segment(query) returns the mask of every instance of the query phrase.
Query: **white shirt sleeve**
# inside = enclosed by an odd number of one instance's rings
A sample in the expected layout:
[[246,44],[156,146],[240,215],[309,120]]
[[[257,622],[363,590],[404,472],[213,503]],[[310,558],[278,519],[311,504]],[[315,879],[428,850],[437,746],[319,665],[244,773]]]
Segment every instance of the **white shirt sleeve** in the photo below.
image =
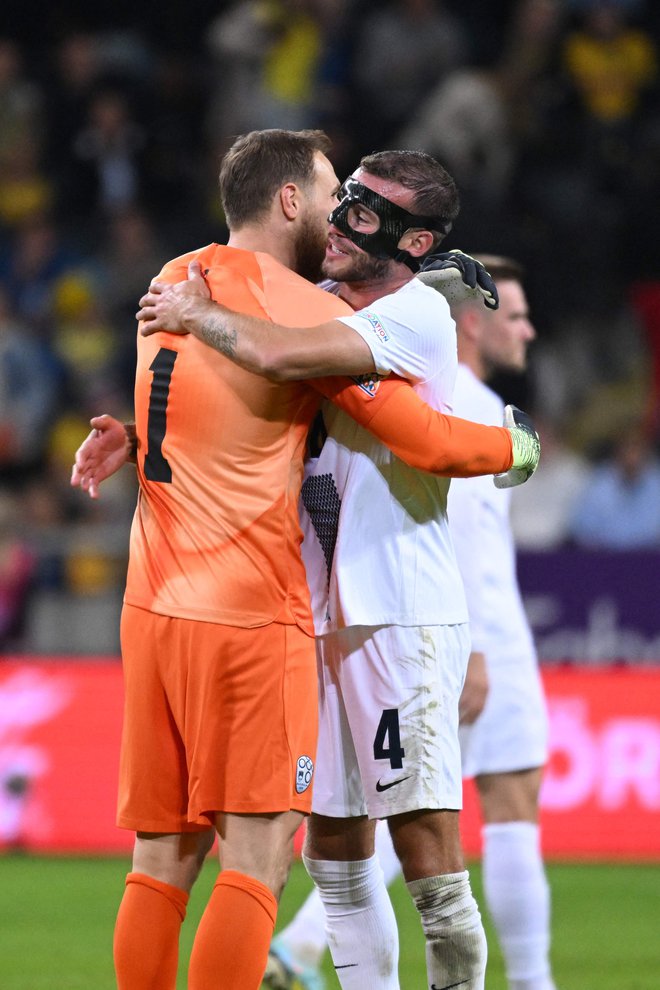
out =
[[378,374],[385,376],[393,373],[414,382],[423,382],[433,377],[450,361],[455,362],[456,346],[455,326],[447,303],[443,295],[413,279],[395,293],[385,296],[353,314],[339,319],[360,334],[370,348]]

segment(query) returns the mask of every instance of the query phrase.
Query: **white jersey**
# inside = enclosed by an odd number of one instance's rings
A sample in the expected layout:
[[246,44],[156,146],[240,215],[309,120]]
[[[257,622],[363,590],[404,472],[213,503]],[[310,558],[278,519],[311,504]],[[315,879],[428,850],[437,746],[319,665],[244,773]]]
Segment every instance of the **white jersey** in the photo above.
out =
[[[446,510],[449,481],[408,467],[352,419],[328,403],[323,412],[328,435],[318,459],[309,463],[302,493],[301,520],[304,535],[303,552],[311,593],[317,635],[354,625],[424,626],[467,622],[467,607],[448,529]],[[450,413],[457,362],[455,326],[445,299],[437,292],[414,279],[399,290],[350,316],[341,319],[366,339],[381,377],[393,373],[409,379],[424,401],[439,411]],[[365,389],[378,389],[378,377],[360,382]]]
[[[516,575],[515,551],[509,517],[510,505],[510,490],[495,488],[491,475],[468,479],[453,479],[449,501],[450,528],[466,592],[473,650],[486,653],[489,664],[535,655],[533,640],[522,602]],[[457,416],[488,425],[502,425],[503,401],[465,365],[459,365],[454,394],[454,411]]]

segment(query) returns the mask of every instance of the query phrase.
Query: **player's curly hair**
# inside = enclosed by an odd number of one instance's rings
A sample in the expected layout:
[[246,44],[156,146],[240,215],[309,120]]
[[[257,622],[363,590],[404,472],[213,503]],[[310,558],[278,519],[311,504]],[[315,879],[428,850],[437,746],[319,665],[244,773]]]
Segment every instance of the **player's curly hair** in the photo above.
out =
[[289,181],[305,186],[313,179],[315,154],[318,150],[326,155],[331,145],[329,137],[321,130],[310,130],[293,131],[281,129],[266,129],[239,136],[223,158],[219,176],[220,195],[227,223],[230,229],[237,230],[246,223],[256,221],[265,216],[278,189]]

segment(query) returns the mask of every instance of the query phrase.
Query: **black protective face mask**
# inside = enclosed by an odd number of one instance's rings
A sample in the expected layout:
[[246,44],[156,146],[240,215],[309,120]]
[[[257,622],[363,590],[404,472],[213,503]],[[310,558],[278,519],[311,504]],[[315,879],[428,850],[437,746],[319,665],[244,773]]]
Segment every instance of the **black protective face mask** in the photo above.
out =
[[[411,213],[370,189],[351,176],[345,181],[340,190],[341,201],[330,214],[328,219],[341,233],[366,252],[379,259],[391,259],[404,263],[415,273],[419,268],[424,258],[414,258],[408,252],[398,248],[398,243],[405,232],[412,228],[436,231],[445,236],[453,226],[446,218],[417,215]],[[352,221],[357,203],[375,215],[374,230],[368,233],[358,231]],[[432,250],[437,250],[437,241]]]

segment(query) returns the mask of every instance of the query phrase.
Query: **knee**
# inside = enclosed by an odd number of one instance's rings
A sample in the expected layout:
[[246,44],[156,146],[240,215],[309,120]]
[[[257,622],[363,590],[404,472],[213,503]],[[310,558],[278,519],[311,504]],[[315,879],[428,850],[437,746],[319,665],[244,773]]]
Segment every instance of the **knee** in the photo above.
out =
[[133,856],[133,870],[147,875],[183,890],[189,893],[199,875],[206,857],[212,847],[216,833],[210,829],[204,832],[161,835],[159,834],[137,833]]
[[465,868],[458,826],[458,814],[451,811],[422,811],[392,818],[388,822],[394,847],[406,881],[411,881],[426,877],[460,873]]
[[313,814],[308,821],[304,845],[304,854],[310,859],[342,861],[361,860],[370,858],[375,852],[375,823],[364,817],[348,819],[333,819]]

